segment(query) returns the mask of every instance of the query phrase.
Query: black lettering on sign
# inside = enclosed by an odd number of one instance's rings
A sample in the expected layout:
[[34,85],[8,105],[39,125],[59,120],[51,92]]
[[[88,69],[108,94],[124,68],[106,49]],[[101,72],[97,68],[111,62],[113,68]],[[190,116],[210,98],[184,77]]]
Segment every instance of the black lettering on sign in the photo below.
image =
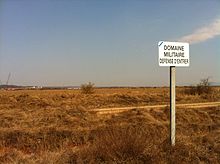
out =
[[187,59],[176,59],[176,63],[179,64],[188,64],[189,60]]
[[161,58],[160,58],[159,62],[160,60],[160,64],[173,64],[173,59]]
[[184,51],[184,46],[178,46],[168,45],[164,45],[164,50],[175,50]]
[[171,52],[164,52],[164,57],[171,57],[174,56],[169,53]]
[[177,52],[179,53],[175,52],[174,53],[174,57],[180,57],[184,58],[184,52]]

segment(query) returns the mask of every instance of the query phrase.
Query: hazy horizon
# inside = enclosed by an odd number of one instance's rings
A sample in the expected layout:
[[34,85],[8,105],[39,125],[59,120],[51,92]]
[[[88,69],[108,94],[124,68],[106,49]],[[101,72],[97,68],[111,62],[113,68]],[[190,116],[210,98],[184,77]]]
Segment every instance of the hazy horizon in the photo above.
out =
[[13,1],[1,0],[0,5],[0,79],[2,84],[6,83],[9,72],[11,73],[9,84],[21,85],[46,86],[78,86],[89,81],[93,82],[97,86],[169,86],[169,67],[159,67],[158,60],[158,48],[157,43],[162,40],[165,41],[182,41],[190,43],[190,67],[181,67],[176,69],[176,79],[177,85],[193,85],[198,83],[200,79],[210,77],[211,82],[220,83],[220,36],[220,1],[210,1],[206,0],[198,1],[164,1],[160,0],[152,1],[125,1],[121,0],[117,1],[84,0],[80,1],[58,0],[23,0]]

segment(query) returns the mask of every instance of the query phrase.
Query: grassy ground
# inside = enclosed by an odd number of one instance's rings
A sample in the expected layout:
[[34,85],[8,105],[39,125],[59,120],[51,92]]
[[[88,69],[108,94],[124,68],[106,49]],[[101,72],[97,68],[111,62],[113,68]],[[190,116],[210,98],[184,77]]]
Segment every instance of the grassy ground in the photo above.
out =
[[[111,107],[129,106],[140,105],[161,104],[165,104],[169,103],[169,88],[112,88],[108,89],[96,89],[94,94],[81,94],[81,90],[29,90],[7,91],[0,91],[0,99],[2,104],[7,104],[11,109],[15,106],[24,107],[47,108],[56,107],[71,108],[75,106],[82,106],[88,109],[92,108]],[[200,95],[197,94],[193,95],[184,93],[190,88],[179,87],[176,91],[176,99],[177,103],[203,102],[212,101],[216,101],[220,100],[220,87],[213,87],[213,93],[208,95],[204,94]]]
[[[196,163],[218,163],[220,159],[220,107],[205,108],[197,109],[177,109],[177,127],[176,146],[172,148],[169,145],[169,108],[157,109],[153,109],[145,111],[136,109],[118,114],[110,115],[98,115],[94,112],[89,112],[91,108],[157,104],[165,104],[169,102],[169,92],[168,88],[138,88],[136,89],[97,89],[95,93],[90,95],[81,94],[79,90],[67,90],[61,91],[52,90],[48,91],[44,90],[30,91],[32,90],[18,91],[0,91],[0,162],[3,163],[101,163],[110,163],[114,162],[121,163],[187,163],[191,162]],[[177,103],[220,101],[220,93],[219,88],[214,88],[213,94],[205,95],[193,95],[185,94],[185,88],[177,88]]]

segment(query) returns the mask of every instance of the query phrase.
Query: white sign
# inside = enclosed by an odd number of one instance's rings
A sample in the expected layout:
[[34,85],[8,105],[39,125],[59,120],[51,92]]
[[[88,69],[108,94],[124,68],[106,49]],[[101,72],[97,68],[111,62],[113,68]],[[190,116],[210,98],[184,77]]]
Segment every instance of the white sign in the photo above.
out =
[[189,43],[175,42],[171,42],[161,41],[158,43],[159,53],[159,66],[189,66]]

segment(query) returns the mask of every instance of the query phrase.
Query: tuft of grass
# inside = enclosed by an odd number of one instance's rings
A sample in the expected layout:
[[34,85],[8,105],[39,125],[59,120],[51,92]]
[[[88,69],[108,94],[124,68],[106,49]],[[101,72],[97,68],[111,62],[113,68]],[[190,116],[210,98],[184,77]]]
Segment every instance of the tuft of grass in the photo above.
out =
[[99,162],[123,162],[140,161],[147,160],[145,156],[143,155],[147,144],[147,140],[146,135],[143,134],[143,131],[131,126],[124,127],[116,126],[112,126],[110,127],[109,127],[99,131],[99,132],[96,136],[92,145],[81,150],[79,154],[79,160],[83,161],[84,162],[92,162],[90,161]]

